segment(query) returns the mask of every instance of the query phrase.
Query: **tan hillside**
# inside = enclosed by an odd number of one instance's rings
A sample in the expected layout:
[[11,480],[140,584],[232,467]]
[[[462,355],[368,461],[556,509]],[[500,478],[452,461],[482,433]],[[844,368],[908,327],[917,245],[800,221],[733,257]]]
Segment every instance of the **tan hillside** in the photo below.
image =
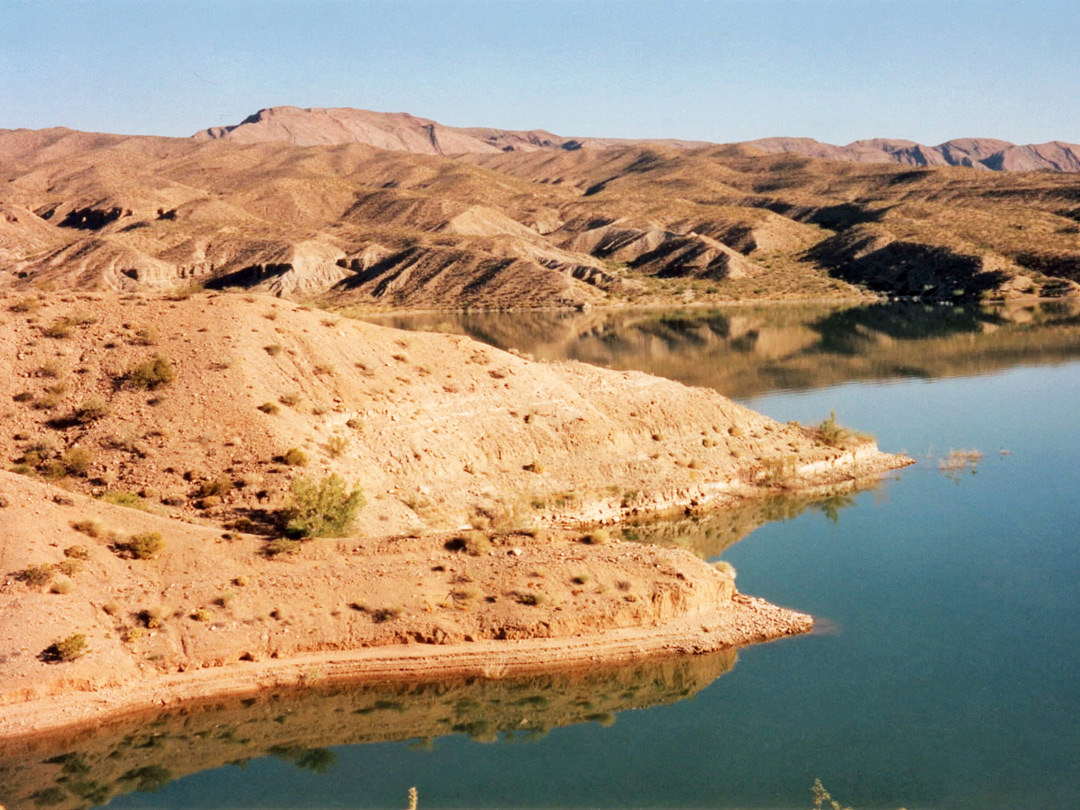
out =
[[[187,297],[93,294],[4,297],[0,328],[0,363],[11,372],[0,379],[0,442],[9,471],[0,474],[0,604],[8,631],[0,636],[0,727],[10,732],[42,729],[40,699],[71,708],[49,714],[57,726],[75,722],[88,711],[139,707],[164,695],[167,700],[295,681],[315,663],[343,677],[394,678],[396,673],[465,674],[488,665],[510,639],[529,640],[510,663],[523,670],[583,660],[603,647],[612,661],[660,651],[704,651],[803,631],[808,620],[735,593],[731,578],[686,552],[582,538],[560,527],[680,506],[728,504],[793,488],[844,483],[908,461],[879,453],[869,439],[775,423],[709,391],[635,373],[529,360],[455,335],[409,333],[339,318],[272,297],[204,293]],[[296,480],[321,481],[330,473],[363,487],[368,501],[342,539],[283,540]],[[58,663],[56,642],[84,635],[86,655]]]
[[[1075,176],[1042,172],[982,172],[956,167],[916,168],[819,160],[792,154],[771,155],[745,146],[682,148],[661,144],[608,144],[579,148],[473,152],[453,158],[355,142],[301,146],[276,138],[245,138],[231,137],[205,140],[103,135],[65,130],[0,131],[0,275],[0,287],[94,290],[170,290],[184,285],[252,289],[328,305],[379,308],[582,308],[602,304],[870,298],[882,294],[949,300],[1063,296],[1080,292],[1080,231]],[[325,112],[294,110],[264,117],[318,128]],[[992,146],[981,142],[956,145],[979,155]]]
[[[543,130],[517,131],[478,127],[465,128],[445,126],[429,119],[419,118],[406,113],[386,113],[348,108],[302,108],[279,106],[261,110],[236,125],[206,129],[192,136],[197,140],[224,139],[242,143],[285,142],[301,146],[361,143],[384,149],[422,154],[452,155],[466,153],[485,153],[515,151],[598,149],[641,142],[627,139],[599,138],[567,138]],[[665,139],[661,143],[678,147],[704,146],[705,142]]]

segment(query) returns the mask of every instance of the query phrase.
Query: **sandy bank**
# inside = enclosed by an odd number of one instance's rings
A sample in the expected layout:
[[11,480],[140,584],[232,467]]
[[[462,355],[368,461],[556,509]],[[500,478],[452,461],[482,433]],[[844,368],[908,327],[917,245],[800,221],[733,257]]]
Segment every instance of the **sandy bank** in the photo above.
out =
[[171,706],[198,699],[249,694],[276,687],[415,680],[469,676],[496,679],[589,665],[611,665],[648,657],[689,653],[701,654],[807,632],[812,628],[812,618],[751,597],[736,594],[729,605],[709,613],[684,616],[661,627],[620,629],[572,638],[520,640],[444,646],[434,649],[424,644],[300,655],[285,661],[248,662],[209,669],[163,675],[130,684],[62,694],[0,707],[0,736],[9,739],[51,734],[60,729],[75,729],[97,723],[103,718]]

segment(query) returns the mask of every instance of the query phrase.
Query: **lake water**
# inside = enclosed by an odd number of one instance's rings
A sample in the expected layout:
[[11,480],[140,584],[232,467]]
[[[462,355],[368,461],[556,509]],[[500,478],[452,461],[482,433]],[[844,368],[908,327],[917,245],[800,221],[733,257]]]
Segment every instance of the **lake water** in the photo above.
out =
[[[817,507],[797,502],[659,527],[659,535],[735,565],[740,589],[816,615],[816,633],[722,656],[517,682],[472,682],[264,697],[253,703],[225,704],[9,757],[0,779],[37,793],[26,805],[192,808],[405,807],[408,786],[418,786],[421,808],[458,807],[809,808],[814,778],[855,808],[1075,808],[1080,805],[1080,317],[1074,307],[1052,305],[990,310],[891,305],[846,310],[785,307],[715,311],[427,316],[397,325],[461,332],[550,359],[570,357],[622,368],[638,368],[713,387],[780,420],[819,421],[835,409],[839,421],[874,434],[884,449],[910,452],[919,462],[861,493]],[[976,467],[944,473],[938,461],[954,448],[982,451]]]

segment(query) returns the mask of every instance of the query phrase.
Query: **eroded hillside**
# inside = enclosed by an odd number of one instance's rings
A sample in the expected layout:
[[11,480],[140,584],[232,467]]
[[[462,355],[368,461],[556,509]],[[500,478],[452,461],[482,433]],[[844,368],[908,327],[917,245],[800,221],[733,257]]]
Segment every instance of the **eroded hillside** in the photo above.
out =
[[[419,120],[408,117],[394,143],[337,143],[275,136],[273,115],[213,139],[168,139],[47,130],[0,133],[0,285],[88,290],[169,290],[192,283],[215,289],[253,289],[323,304],[377,308],[462,308],[586,307],[597,304],[863,297],[884,294],[948,300],[1067,295],[1080,291],[1080,206],[1076,176],[843,163],[784,154],[771,156],[749,147],[605,142],[524,146],[536,133],[517,133],[513,150],[506,133],[468,135],[496,145],[455,157],[409,151]],[[322,131],[324,111],[295,111],[282,132]],[[268,125],[266,138],[239,134]]]

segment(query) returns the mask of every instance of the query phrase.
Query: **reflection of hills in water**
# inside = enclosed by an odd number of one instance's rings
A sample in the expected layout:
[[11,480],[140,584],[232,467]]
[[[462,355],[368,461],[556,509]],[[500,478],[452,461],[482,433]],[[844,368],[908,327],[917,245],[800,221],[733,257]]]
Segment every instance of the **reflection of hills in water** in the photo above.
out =
[[787,494],[761,499],[752,499],[738,505],[720,510],[704,510],[687,514],[683,512],[636,522],[625,522],[619,525],[624,539],[686,549],[703,559],[715,558],[756,529],[769,522],[794,519],[808,510],[819,510],[834,522],[839,516],[839,511],[855,503],[854,496],[859,491],[873,489],[880,485],[880,480],[873,479],[857,482],[850,482],[826,494],[819,492],[812,494]]
[[617,712],[679,701],[697,693],[733,667],[737,655],[731,650],[706,655],[677,657],[619,667],[603,667],[524,678],[480,679],[374,686],[370,685],[274,693],[187,706],[158,715],[128,717],[87,732],[0,744],[0,802],[10,808],[39,807],[74,808],[103,804],[115,795],[138,790],[153,791],[181,776],[273,754],[309,770],[323,772],[334,763],[333,746],[432,738],[462,732],[481,742],[494,742],[501,733],[537,738],[553,728],[592,721],[610,725]]
[[598,310],[583,312],[552,311],[447,313],[371,318],[379,323],[411,329],[441,329],[463,332],[502,348],[515,348],[547,360],[574,359],[614,368],[642,370],[695,385],[712,387],[729,396],[746,398],[779,388],[794,389],[824,387],[854,380],[962,376],[992,372],[1017,365],[1052,363],[1080,356],[1080,302],[1070,300],[985,308],[913,304],[881,304],[848,308],[805,306],[738,307],[671,311]]

